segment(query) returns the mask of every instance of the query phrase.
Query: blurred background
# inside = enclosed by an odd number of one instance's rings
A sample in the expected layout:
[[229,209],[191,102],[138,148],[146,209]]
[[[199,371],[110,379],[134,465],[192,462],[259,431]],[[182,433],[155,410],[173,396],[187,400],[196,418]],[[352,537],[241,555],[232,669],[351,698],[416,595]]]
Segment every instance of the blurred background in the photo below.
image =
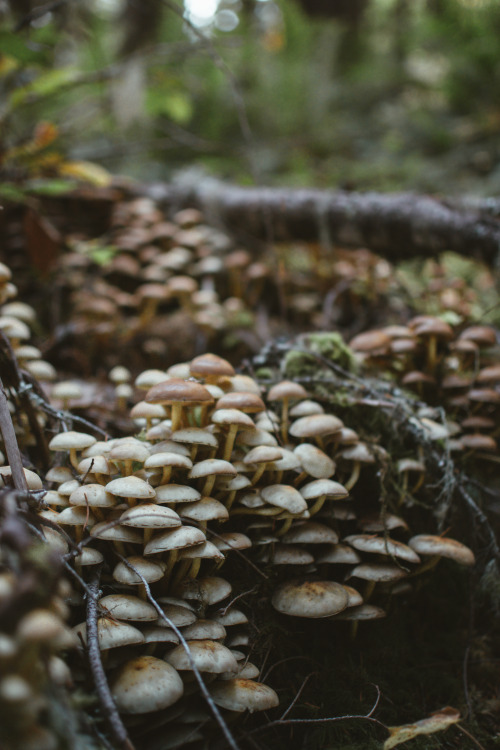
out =
[[0,0],[0,142],[7,179],[30,163],[35,175],[50,175],[64,152],[66,158],[95,162],[115,174],[124,174],[144,180],[169,180],[175,171],[196,165],[209,174],[247,184],[331,187],[388,191],[405,189],[444,194],[494,195],[500,188],[500,44],[500,3],[496,0],[187,0],[183,3],[172,0]]

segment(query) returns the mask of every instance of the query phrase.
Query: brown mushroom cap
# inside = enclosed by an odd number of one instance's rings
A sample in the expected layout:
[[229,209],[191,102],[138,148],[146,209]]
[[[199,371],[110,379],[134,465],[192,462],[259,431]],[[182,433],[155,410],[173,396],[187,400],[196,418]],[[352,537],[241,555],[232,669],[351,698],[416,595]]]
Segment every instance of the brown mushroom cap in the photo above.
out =
[[213,398],[205,386],[193,381],[189,381],[178,378],[172,378],[159,383],[150,388],[146,395],[146,401],[150,403],[157,403],[165,405],[170,405],[177,402],[181,402],[187,404],[208,404],[213,402]]
[[226,360],[212,353],[205,353],[193,359],[190,364],[190,374],[196,377],[232,377],[235,373],[233,366]]
[[216,406],[217,409],[235,409],[247,413],[255,413],[265,411],[265,405],[261,398],[256,393],[239,391],[237,392],[230,392],[218,399]]

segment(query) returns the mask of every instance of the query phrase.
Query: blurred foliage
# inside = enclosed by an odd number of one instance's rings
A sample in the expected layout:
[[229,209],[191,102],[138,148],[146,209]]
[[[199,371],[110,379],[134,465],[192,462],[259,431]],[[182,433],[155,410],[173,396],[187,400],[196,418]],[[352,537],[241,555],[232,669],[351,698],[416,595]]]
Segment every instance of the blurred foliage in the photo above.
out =
[[[489,0],[371,0],[353,24],[341,18],[308,16],[302,4],[286,0],[220,0],[216,15],[197,19],[194,0],[186,3],[185,21],[181,4],[164,0],[157,25],[140,38],[130,31],[137,22],[125,0],[88,0],[82,3],[57,3],[53,10],[27,23],[19,13],[4,13],[0,21],[0,92],[4,101],[0,117],[4,170],[6,154],[33,138],[33,124],[47,123],[57,129],[57,153],[67,153],[71,159],[97,162],[111,169],[147,179],[168,179],[175,170],[195,162],[207,170],[245,183],[256,179],[270,184],[333,186],[383,190],[406,188],[428,191],[494,193],[500,189],[499,148],[500,110],[494,93],[500,84],[500,3]],[[37,172],[58,173],[56,164],[37,159]]]

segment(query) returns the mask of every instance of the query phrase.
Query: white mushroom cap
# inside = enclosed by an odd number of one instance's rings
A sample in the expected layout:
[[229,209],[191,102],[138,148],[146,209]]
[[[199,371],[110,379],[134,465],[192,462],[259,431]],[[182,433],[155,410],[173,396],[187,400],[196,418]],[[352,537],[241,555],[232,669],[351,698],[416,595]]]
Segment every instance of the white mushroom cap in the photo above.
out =
[[195,502],[201,498],[201,493],[194,488],[188,485],[181,485],[173,483],[170,483],[166,485],[161,485],[155,488],[157,503],[180,503]]
[[96,438],[86,433],[71,431],[59,433],[53,437],[49,443],[49,448],[54,451],[75,450],[83,450],[96,443]]
[[224,579],[219,577],[213,577],[210,576],[199,579],[186,582],[183,587],[183,597],[187,599],[194,599],[202,602],[206,605],[211,605],[223,600],[230,595],[232,589],[230,583]]
[[139,505],[124,511],[120,517],[120,523],[126,526],[142,528],[175,528],[181,526],[181,520],[178,514],[173,510],[167,507],[160,505],[148,503]]
[[308,521],[302,523],[296,522],[283,537],[283,542],[294,544],[336,544],[338,541],[338,535],[334,530],[324,524],[313,521]]
[[[141,574],[148,583],[156,581],[163,577],[165,565],[159,561],[150,560],[140,557],[134,556],[126,559]],[[121,583],[132,585],[142,584],[141,578],[123,562],[119,562],[116,566],[113,572],[113,578]]]
[[185,505],[181,504],[178,508],[180,516],[192,520],[202,522],[212,520],[224,520],[228,519],[229,515],[227,508],[219,501],[211,497],[203,497],[199,500]]
[[302,443],[293,449],[295,454],[299,459],[302,467],[309,475],[318,479],[331,477],[334,474],[336,466],[334,461],[321,450],[317,447],[308,443]]
[[69,497],[69,501],[71,505],[105,508],[116,506],[116,499],[111,493],[107,492],[105,487],[99,484],[89,484],[81,485],[72,492]]
[[348,603],[348,595],[345,589],[341,584],[330,581],[297,581],[291,580],[278,587],[272,598],[272,606],[282,613],[294,616],[312,618],[329,617],[345,609]]
[[302,417],[295,421],[289,428],[289,433],[293,436],[299,438],[325,436],[339,432],[343,426],[343,422],[333,415],[327,414],[316,414],[310,416]]
[[198,619],[197,621],[190,625],[182,629],[182,634],[186,640],[203,640],[207,639],[214,640],[220,640],[226,637],[226,631],[224,626],[217,621],[208,619]]
[[[144,639],[141,631],[129,624],[105,617],[100,617],[97,621],[99,647],[101,651],[132,644],[143,643]],[[73,631],[82,638],[85,643],[87,642],[87,628],[86,623],[82,623],[74,627]]]
[[155,497],[155,490],[144,480],[132,475],[132,476],[119,477],[106,484],[106,491],[114,495],[126,498],[148,499]]
[[348,491],[343,485],[336,481],[324,478],[326,479],[317,479],[312,481],[301,487],[300,493],[305,500],[312,500],[324,495],[330,498],[337,499],[344,499],[349,495]]
[[[34,472],[23,467],[23,471],[26,479],[27,485],[29,490],[38,490],[43,489],[42,481],[38,475]],[[0,469],[0,487],[3,486],[4,482],[2,478],[8,478],[12,476],[12,471],[10,466],[2,466]]]
[[220,459],[206,459],[197,463],[196,463],[188,473],[188,478],[200,478],[210,476],[216,474],[229,474],[234,475],[237,473],[235,468],[230,462]]
[[223,708],[234,711],[241,712],[247,710],[251,712],[270,709],[279,705],[279,700],[277,695],[273,689],[263,683],[259,683],[249,679],[239,677],[215,682],[209,688],[212,697],[215,703]]
[[180,527],[162,532],[153,537],[146,545],[144,549],[144,555],[149,555],[161,552],[184,548],[204,543],[206,540],[205,534],[199,529],[191,526],[180,526]]
[[452,559],[461,564],[466,565],[474,565],[475,559],[473,552],[465,545],[451,538],[429,535],[418,535],[411,538],[408,543],[411,548],[421,555],[428,555],[446,557]]
[[292,514],[297,514],[301,513],[307,509],[307,504],[301,494],[293,486],[276,484],[274,485],[269,485],[261,490],[261,497],[268,503],[283,509]]
[[144,601],[138,597],[127,594],[112,594],[102,597],[99,601],[99,606],[111,618],[119,620],[128,620],[145,622],[150,621],[155,621],[158,616],[156,609],[148,602]]
[[[215,673],[219,673],[231,671],[235,673],[238,671],[237,662],[229,649],[216,641],[208,640],[190,640],[188,644],[192,659],[199,670],[203,672]],[[188,656],[183,646],[181,645],[175,648],[165,656],[165,660],[174,667],[179,670],[192,670]]]
[[163,660],[150,656],[140,656],[126,663],[120,670],[111,685],[111,692],[120,712],[126,714],[143,714],[167,708],[181,698],[184,688],[182,680],[174,668]]
[[393,540],[387,537],[379,537],[368,534],[358,534],[345,537],[344,542],[348,543],[357,550],[365,552],[385,555],[399,558],[411,563],[420,563],[420,558],[412,548],[398,541]]

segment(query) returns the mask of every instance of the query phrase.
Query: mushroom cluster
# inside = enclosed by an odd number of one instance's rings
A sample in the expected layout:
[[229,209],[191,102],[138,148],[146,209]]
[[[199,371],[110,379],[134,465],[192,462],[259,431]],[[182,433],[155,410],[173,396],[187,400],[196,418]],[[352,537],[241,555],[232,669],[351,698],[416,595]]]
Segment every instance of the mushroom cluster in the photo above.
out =
[[71,721],[68,707],[67,690],[72,684],[71,672],[62,654],[77,646],[74,635],[66,623],[69,613],[65,600],[71,592],[66,582],[57,575],[58,562],[45,547],[26,537],[22,550],[14,552],[7,542],[0,547],[0,745],[7,750],[57,750],[61,745],[61,735],[54,720],[56,710],[60,715],[67,714],[71,729],[75,731],[75,722]]
[[498,446],[495,438],[498,412],[500,405],[500,367],[498,363],[499,342],[494,328],[487,325],[472,325],[456,330],[439,317],[419,315],[411,320],[407,326],[390,326],[360,334],[350,341],[350,346],[358,355],[365,368],[389,371],[407,389],[413,392],[418,399],[427,405],[443,408],[446,415],[446,423],[440,430],[433,419],[437,411],[427,410],[423,423],[431,440],[448,440],[449,449],[457,455],[466,455],[473,452],[474,460],[487,460],[498,453]]
[[[249,660],[254,645],[249,612],[234,606],[230,595],[240,593],[230,560],[242,555],[268,575],[268,601],[281,616],[357,621],[383,617],[388,596],[410,590],[415,577],[429,571],[441,557],[469,566],[475,562],[472,550],[450,537],[429,534],[421,518],[415,524],[408,498],[419,496],[425,489],[426,456],[409,457],[403,440],[390,459],[399,477],[399,492],[388,498],[381,481],[389,460],[388,445],[345,408],[337,407],[326,384],[305,386],[272,370],[268,382],[236,372],[228,361],[210,353],[167,368],[143,370],[134,381],[126,367],[118,366],[109,373],[119,410],[132,401],[130,435],[96,437],[90,423],[84,431],[67,424],[64,411],[37,411],[36,425],[54,431],[48,444],[50,469],[34,480],[34,489],[46,489],[38,514],[50,553],[72,559],[77,576],[86,581],[97,565],[102,569],[98,607],[98,643],[114,700],[132,735],[146,748],[156,728],[167,722],[174,748],[212,731],[213,720],[200,695],[198,677],[200,673],[215,704],[232,713],[265,710],[278,704],[277,693],[260,680],[260,669]],[[350,343],[367,366],[393,363],[393,371],[411,370],[412,360],[399,341],[413,340],[415,360],[437,380],[462,360],[449,335],[429,334],[430,321],[424,320],[398,331],[383,331],[376,352],[360,337]],[[61,625],[63,645],[49,639],[38,648],[53,661],[59,648],[87,641],[87,623],[82,620],[83,592],[71,594],[73,636]],[[23,412],[16,421],[19,444],[34,461],[39,454],[35,425]],[[435,442],[451,440],[450,422],[441,425],[425,414],[418,414],[418,425]],[[54,403],[65,410],[82,396],[74,384],[63,382],[51,387]],[[495,375],[495,364],[475,340],[475,385]],[[19,361],[29,344],[12,322],[4,327]],[[63,604],[51,601],[25,615],[55,612]],[[86,684],[81,662],[74,665],[74,680]],[[448,404],[448,408],[474,410],[469,390],[466,404]],[[16,623],[7,633],[12,639],[24,638]],[[11,302],[1,310],[0,319],[14,316]],[[474,329],[466,329],[455,342],[471,340]],[[7,663],[7,670],[18,661],[18,649]],[[26,357],[23,366],[43,359]],[[18,319],[30,314],[18,306]],[[30,725],[38,731],[38,712]],[[0,474],[8,476],[10,467],[0,467]]]

